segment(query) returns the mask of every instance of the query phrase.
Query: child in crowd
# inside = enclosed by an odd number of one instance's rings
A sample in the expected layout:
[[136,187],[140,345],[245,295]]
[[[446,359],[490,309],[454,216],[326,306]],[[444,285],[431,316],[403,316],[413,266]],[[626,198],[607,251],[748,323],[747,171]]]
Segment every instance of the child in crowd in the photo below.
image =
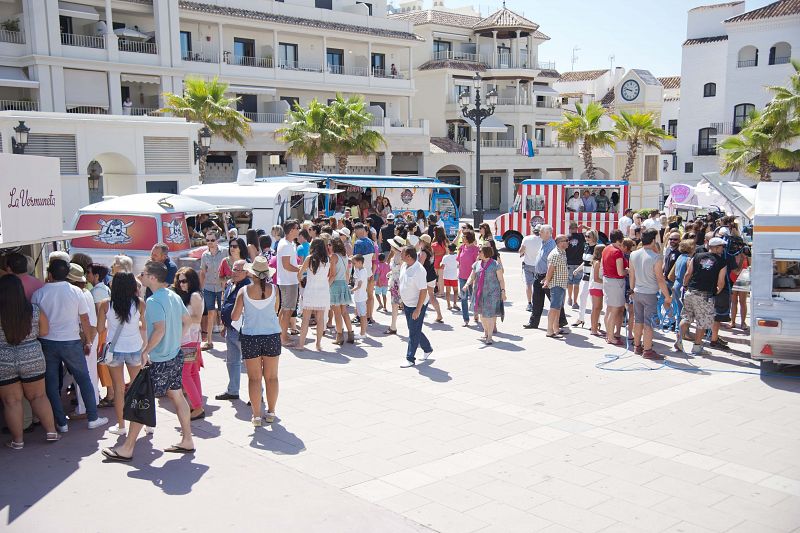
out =
[[[448,254],[443,257],[441,261],[443,272],[445,295],[448,310],[453,310],[460,311],[460,307],[457,305],[458,299],[458,272],[459,266],[456,253],[457,249],[455,243],[448,244]],[[452,305],[451,302],[451,295],[452,297]]]
[[367,298],[368,272],[364,267],[364,255],[358,254],[353,256],[352,261],[354,270],[353,275],[353,287],[351,290],[356,310],[356,314],[359,318],[360,330],[360,335],[355,336],[356,339],[365,339],[367,332]]
[[[626,288],[626,305],[627,319],[625,322],[628,326],[627,336],[629,340],[633,339],[632,330],[633,332],[632,325],[634,324],[633,303],[633,292],[630,286],[630,277],[626,270]],[[623,251],[626,263],[626,265],[632,252],[637,245],[636,241],[626,237],[623,241]],[[618,337],[621,333],[621,329],[615,332]]]
[[375,295],[379,305],[378,310],[388,311],[387,303],[388,285],[388,275],[390,271],[390,267],[386,259],[386,253],[381,253],[377,255],[377,263],[374,268],[375,272]]

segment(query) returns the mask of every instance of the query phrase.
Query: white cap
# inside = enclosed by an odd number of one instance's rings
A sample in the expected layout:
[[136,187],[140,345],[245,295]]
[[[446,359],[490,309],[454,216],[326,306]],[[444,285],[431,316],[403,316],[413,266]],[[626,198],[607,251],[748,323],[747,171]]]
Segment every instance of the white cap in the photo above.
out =
[[342,227],[344,228],[339,229],[340,234],[342,234],[349,238],[351,235],[351,231],[346,227]]
[[726,245],[726,241],[718,237],[713,237],[709,242],[709,247],[721,246],[725,246]]
[[724,226],[720,228],[719,227],[718,234],[720,236],[726,236],[730,235],[730,231],[728,227],[724,227]]

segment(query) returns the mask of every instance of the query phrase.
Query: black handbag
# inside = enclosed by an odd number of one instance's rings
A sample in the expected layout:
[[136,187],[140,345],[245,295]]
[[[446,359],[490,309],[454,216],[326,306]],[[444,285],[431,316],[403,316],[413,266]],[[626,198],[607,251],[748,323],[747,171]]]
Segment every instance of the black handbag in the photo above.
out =
[[156,423],[155,402],[154,390],[149,366],[145,366],[140,371],[136,377],[130,385],[125,397],[125,402],[123,412],[123,418],[128,421],[142,424],[151,427],[155,427]]

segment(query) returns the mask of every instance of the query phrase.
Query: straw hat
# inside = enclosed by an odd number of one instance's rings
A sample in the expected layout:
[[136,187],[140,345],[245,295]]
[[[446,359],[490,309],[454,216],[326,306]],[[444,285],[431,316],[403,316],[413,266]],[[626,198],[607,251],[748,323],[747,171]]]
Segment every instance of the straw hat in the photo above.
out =
[[257,256],[252,263],[247,263],[244,268],[250,274],[261,279],[273,278],[276,269],[270,267],[267,260],[264,256]]
[[423,234],[420,238],[421,241],[423,241],[428,244],[431,244],[432,240],[430,235],[427,234]]
[[74,263],[70,263],[69,266],[70,267],[68,277],[67,275],[67,280],[73,282],[86,282],[83,268],[79,265]]
[[69,254],[63,251],[56,250],[50,253],[48,257],[48,264],[55,259],[59,259],[64,261],[68,263],[70,262],[70,258]]
[[347,227],[343,227],[338,230],[340,234],[344,235],[345,237],[350,238],[351,234],[351,232]]
[[407,244],[406,240],[399,236],[396,236],[388,240],[388,244],[393,248],[397,250],[401,250]]

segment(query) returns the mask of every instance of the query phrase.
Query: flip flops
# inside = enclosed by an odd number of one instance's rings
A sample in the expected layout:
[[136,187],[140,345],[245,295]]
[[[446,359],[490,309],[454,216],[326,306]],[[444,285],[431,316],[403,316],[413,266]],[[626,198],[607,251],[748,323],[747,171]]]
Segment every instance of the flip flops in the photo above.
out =
[[115,462],[130,462],[132,459],[132,457],[126,457],[119,454],[115,449],[111,448],[106,448],[101,452],[104,457],[110,461]]
[[164,449],[164,452],[169,453],[187,454],[191,454],[195,452],[195,448],[189,449],[190,448],[185,448],[179,445],[174,445]]

